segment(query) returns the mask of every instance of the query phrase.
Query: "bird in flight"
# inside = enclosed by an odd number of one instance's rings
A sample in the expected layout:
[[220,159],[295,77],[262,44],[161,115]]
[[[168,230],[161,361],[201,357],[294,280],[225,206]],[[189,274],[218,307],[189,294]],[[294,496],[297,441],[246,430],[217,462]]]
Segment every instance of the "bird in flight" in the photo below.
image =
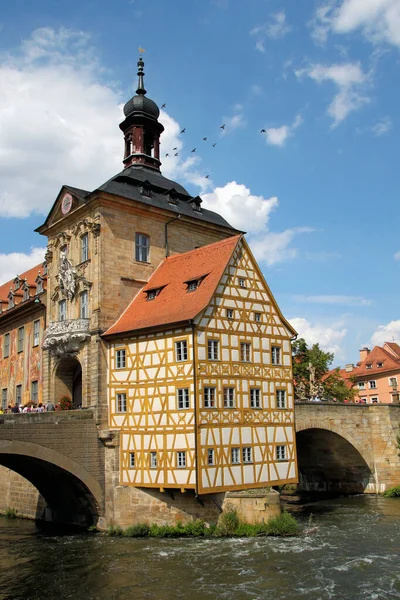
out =
[[177,149],[177,147],[175,147],[174,146],[173,151],[176,151]]
[[166,103],[163,103],[161,107],[161,108],[165,108],[166,107]]
[[192,153],[195,152],[196,152],[196,148],[193,148],[191,151]]
[[261,129],[260,132],[261,133],[266,133],[266,130],[265,129]]
[[205,178],[208,179],[209,177],[209,175],[206,175]]
[[220,129],[225,129],[225,124],[224,124],[220,126]]
[[177,151],[174,155],[174,156],[178,156],[178,152]]
[[215,149],[215,147],[217,144],[218,143],[214,143],[213,145],[212,143],[212,147],[214,147]]
[[167,153],[166,152],[165,157],[168,157],[170,155]]
[[205,137],[204,136],[203,141],[207,141],[207,137]]
[[182,134],[186,132],[186,128],[184,128],[179,132]]

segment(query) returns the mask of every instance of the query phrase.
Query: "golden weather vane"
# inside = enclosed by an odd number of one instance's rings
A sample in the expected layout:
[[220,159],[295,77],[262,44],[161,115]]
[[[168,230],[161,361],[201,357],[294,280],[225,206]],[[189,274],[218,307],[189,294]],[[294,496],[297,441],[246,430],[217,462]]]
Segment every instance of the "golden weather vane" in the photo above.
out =
[[145,49],[140,46],[139,46],[138,50],[141,55],[146,51]]

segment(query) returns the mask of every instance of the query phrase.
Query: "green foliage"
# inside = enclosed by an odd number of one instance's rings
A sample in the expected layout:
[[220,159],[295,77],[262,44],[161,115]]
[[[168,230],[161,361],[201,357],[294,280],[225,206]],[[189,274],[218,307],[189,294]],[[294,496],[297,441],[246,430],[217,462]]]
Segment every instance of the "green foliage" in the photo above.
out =
[[15,508],[11,507],[7,507],[4,514],[6,518],[10,519],[14,519],[17,518],[17,511]]
[[148,537],[150,532],[150,526],[145,523],[138,523],[140,524],[133,525],[124,530],[123,535],[127,537]]
[[267,530],[267,535],[274,536],[296,536],[299,532],[299,526],[295,518],[287,512],[283,512],[282,514],[274,518],[270,518],[266,524]]
[[396,497],[400,497],[400,485],[397,485],[385,491],[383,494],[384,497],[392,498]]
[[122,536],[123,534],[123,530],[122,528],[118,526],[110,525],[107,530],[107,533],[111,536]]
[[233,536],[237,530],[240,524],[240,519],[237,511],[235,508],[231,508],[223,512],[220,517],[218,522],[217,529],[218,534],[224,536]]

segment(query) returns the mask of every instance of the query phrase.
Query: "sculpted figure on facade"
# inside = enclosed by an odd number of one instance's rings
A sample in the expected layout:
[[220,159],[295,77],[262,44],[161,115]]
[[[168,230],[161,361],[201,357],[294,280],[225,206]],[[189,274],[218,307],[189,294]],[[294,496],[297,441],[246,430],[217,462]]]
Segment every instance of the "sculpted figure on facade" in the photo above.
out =
[[67,296],[68,300],[72,300],[75,294],[76,288],[77,279],[77,275],[76,271],[72,266],[71,262],[69,261],[65,252],[61,252],[60,267],[58,276],[58,280],[61,293]]

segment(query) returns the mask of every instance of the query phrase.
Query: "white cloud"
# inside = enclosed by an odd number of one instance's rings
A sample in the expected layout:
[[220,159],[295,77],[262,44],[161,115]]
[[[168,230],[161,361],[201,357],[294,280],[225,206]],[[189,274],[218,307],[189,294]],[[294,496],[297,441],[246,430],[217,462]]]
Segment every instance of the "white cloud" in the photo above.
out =
[[390,342],[394,341],[398,343],[400,342],[400,320],[395,320],[390,322],[386,325],[380,325],[377,329],[373,334],[371,338],[371,345],[373,346],[378,345],[382,346],[386,342]]
[[326,304],[335,305],[354,306],[358,307],[363,306],[370,306],[374,303],[372,300],[365,298],[356,296],[338,295],[313,295],[309,296],[305,295],[295,295],[293,298],[295,301],[307,303]]
[[369,98],[365,94],[364,89],[369,81],[369,75],[364,73],[359,62],[355,63],[349,63],[328,65],[316,64],[304,69],[300,69],[296,71],[297,77],[308,76],[319,84],[327,81],[335,84],[338,88],[338,92],[334,97],[327,110],[328,114],[333,118],[333,127],[342,122],[350,113],[360,108],[365,104],[369,102]]
[[256,38],[256,49],[263,53],[265,52],[265,42],[267,38],[274,39],[278,39],[282,38],[290,32],[292,28],[287,24],[285,12],[283,10],[271,15],[270,19],[265,23],[255,26],[249,33]]
[[267,144],[274,145],[282,147],[285,145],[286,141],[302,123],[303,119],[301,115],[297,115],[294,121],[291,125],[285,125],[275,128],[268,128],[265,133]]
[[400,5],[399,0],[325,0],[316,10],[315,14],[310,23],[312,30],[312,36],[317,43],[324,43],[330,32],[338,34],[346,34],[360,30],[367,39],[374,43],[384,42],[390,45],[400,47]]
[[258,260],[270,265],[297,257],[297,250],[290,245],[297,234],[313,231],[310,227],[303,227],[288,229],[282,232],[270,232],[268,226],[270,216],[279,204],[277,197],[266,198],[253,195],[245,185],[232,181],[222,187],[217,187],[212,193],[206,194],[203,198],[206,207],[219,213],[237,229],[247,231],[252,250]]
[[390,131],[393,125],[392,121],[389,117],[385,117],[381,119],[371,128],[372,133],[377,137],[385,134]]
[[343,324],[339,323],[328,326],[323,323],[317,323],[313,325],[305,318],[297,317],[290,319],[290,323],[298,333],[298,337],[304,338],[309,346],[318,342],[322,350],[332,352],[335,354],[335,358],[340,358],[342,355],[341,343],[347,334],[347,329],[343,328]]
[[45,248],[31,248],[30,254],[15,252],[8,254],[0,254],[0,285],[14,278],[18,274],[20,274],[25,271],[44,261]]

